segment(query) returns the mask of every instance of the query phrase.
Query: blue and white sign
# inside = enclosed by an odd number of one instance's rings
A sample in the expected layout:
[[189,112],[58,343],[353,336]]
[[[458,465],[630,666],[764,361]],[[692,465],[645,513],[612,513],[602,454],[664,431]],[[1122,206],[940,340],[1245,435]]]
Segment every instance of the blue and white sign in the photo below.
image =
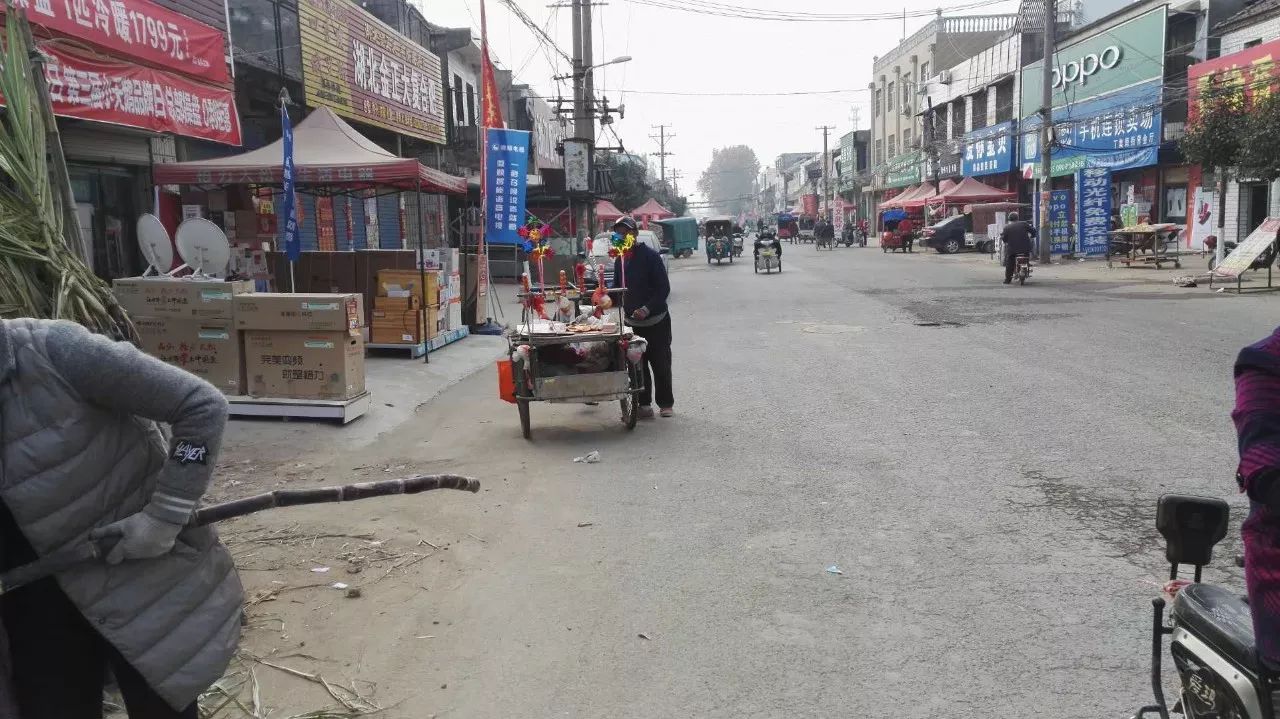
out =
[[[1088,167],[1097,167],[1119,170],[1155,165],[1162,134],[1160,103],[1162,96],[1160,80],[1129,87],[1101,97],[1084,100],[1063,108],[1055,108],[1053,117],[1057,144],[1052,155],[1052,175],[1057,176],[1071,174]],[[1024,119],[1022,134],[1022,161],[1025,167],[1038,171],[1040,156],[1039,117],[1033,116]]]
[[963,140],[962,174],[971,177],[1010,172],[1014,166],[1014,150],[1016,146],[1016,137],[1015,122],[1008,121],[968,133]]
[[490,128],[485,130],[486,169],[485,186],[486,242],[490,244],[515,245],[523,242],[518,233],[525,224],[527,177],[531,132]]
[[1111,224],[1111,172],[1108,168],[1090,167],[1079,171],[1077,177],[1078,198],[1077,207],[1077,224],[1080,252],[1086,255],[1104,255],[1106,251]]
[[283,156],[282,162],[283,197],[281,213],[285,219],[283,227],[283,243],[289,262],[296,262],[300,259],[301,249],[296,206],[294,160],[294,137],[287,105],[281,104],[281,111]]
[[1065,254],[1071,251],[1071,229],[1070,214],[1071,190],[1055,190],[1050,192],[1049,207],[1049,222],[1051,253],[1058,254]]

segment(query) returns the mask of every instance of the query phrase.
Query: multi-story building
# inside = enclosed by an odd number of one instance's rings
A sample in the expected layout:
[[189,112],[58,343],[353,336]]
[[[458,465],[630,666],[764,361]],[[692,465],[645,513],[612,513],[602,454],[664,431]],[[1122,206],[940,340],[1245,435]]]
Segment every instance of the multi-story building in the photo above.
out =
[[847,219],[857,219],[870,217],[871,211],[869,194],[862,191],[869,184],[870,138],[870,130],[854,130],[840,137],[839,159],[836,164],[836,193],[843,202]]
[[895,49],[873,60],[873,79],[869,86],[871,97],[871,163],[878,171],[872,187],[877,201],[921,179],[921,158],[920,147],[922,103],[926,100],[927,80],[941,68],[950,68],[989,47],[1014,28],[1018,16],[1014,14],[938,17],[904,40]]

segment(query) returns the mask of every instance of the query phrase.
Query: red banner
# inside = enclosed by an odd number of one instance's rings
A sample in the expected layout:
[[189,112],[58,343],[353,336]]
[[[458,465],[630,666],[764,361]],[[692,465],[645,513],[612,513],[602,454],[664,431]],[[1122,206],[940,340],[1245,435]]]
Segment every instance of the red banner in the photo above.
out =
[[[135,58],[151,65],[220,83],[229,82],[224,34],[195,20],[145,0],[16,0],[15,4],[26,12],[31,24],[101,47],[122,58]],[[0,15],[5,8],[0,3]]]
[[1280,40],[1275,40],[1208,61],[1195,64],[1188,68],[1189,98],[1190,119],[1194,120],[1200,107],[1200,96],[1205,93],[1216,83],[1222,91],[1228,92],[1241,110],[1251,106],[1253,100],[1275,91],[1280,83],[1280,68],[1274,60],[1280,55]]
[[818,195],[814,194],[807,194],[802,196],[802,214],[807,216],[816,217],[818,213]]
[[87,58],[72,54],[56,44],[46,43],[40,48],[52,58],[44,67],[54,111],[56,115],[97,121],[203,139],[237,146],[241,144],[241,132],[233,90],[197,83],[177,75],[127,63]]

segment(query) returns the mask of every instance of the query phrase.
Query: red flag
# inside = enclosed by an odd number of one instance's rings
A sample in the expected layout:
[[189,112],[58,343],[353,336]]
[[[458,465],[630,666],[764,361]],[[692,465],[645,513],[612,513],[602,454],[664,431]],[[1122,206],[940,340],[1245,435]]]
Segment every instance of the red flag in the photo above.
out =
[[486,128],[505,128],[501,107],[500,95],[496,81],[494,70],[490,57],[487,36],[487,24],[485,2],[481,0],[480,5],[481,16],[482,74],[482,126]]

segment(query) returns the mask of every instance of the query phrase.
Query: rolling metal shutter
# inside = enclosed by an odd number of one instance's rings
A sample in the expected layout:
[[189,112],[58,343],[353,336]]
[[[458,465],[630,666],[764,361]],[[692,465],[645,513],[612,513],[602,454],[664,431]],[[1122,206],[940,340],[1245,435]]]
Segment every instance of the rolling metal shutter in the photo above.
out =
[[62,130],[61,135],[64,152],[69,162],[83,161],[124,165],[134,165],[151,166],[150,144],[148,136],[127,133],[109,129],[100,129],[86,125],[77,125]]

